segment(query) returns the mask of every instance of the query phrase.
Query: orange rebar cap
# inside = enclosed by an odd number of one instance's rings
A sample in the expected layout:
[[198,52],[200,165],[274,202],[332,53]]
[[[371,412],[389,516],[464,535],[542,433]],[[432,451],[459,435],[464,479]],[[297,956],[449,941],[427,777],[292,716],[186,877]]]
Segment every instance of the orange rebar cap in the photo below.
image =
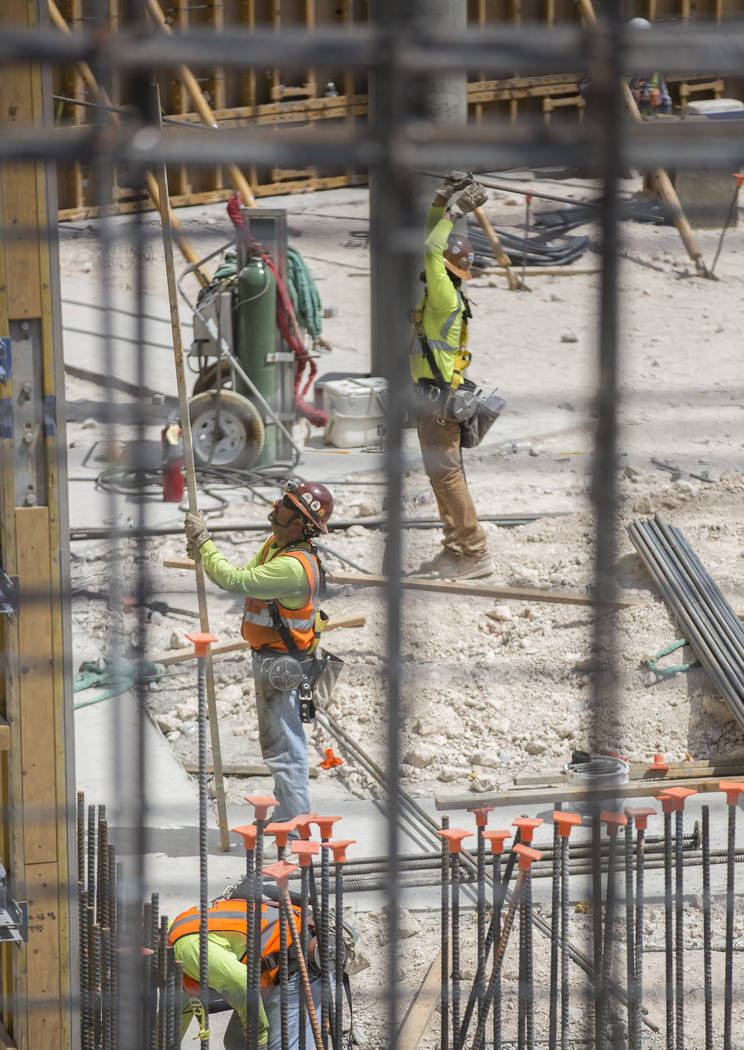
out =
[[257,831],[255,824],[248,825],[231,829],[232,832],[241,836],[243,840],[244,847],[246,851],[251,851],[255,850]]
[[738,797],[744,790],[744,783],[728,781],[721,781],[719,784],[719,789],[726,793],[728,806],[736,806],[738,803]]
[[355,844],[357,840],[335,840],[326,844],[333,850],[334,861],[336,864],[345,863],[346,859],[346,855],[345,851],[348,846]]
[[526,844],[532,843],[534,832],[537,828],[543,824],[543,818],[517,817],[512,822],[512,826],[516,826],[521,831],[521,841]]
[[512,833],[507,830],[488,830],[483,833],[483,838],[491,843],[491,855],[498,855],[503,854],[505,840],[512,837]]
[[332,834],[333,824],[342,819],[341,816],[336,816],[322,817],[315,814],[312,819],[312,823],[316,823],[320,831],[321,839],[326,840],[330,839]]
[[277,800],[272,796],[245,796],[245,800],[249,802],[254,808],[254,815],[257,820],[265,820],[269,809],[277,805]]
[[291,852],[297,856],[299,864],[301,868],[309,867],[312,862],[312,857],[320,852],[320,845],[317,841],[301,840],[292,842],[290,848]]
[[318,764],[321,769],[328,770],[344,763],[344,760],[335,754],[332,748],[324,749],[325,758]]
[[301,839],[305,841],[310,839],[311,833],[311,824],[319,814],[316,813],[305,813],[294,818],[295,827]]
[[680,786],[670,788],[660,795],[656,796],[662,805],[662,809],[665,814],[673,812],[683,811],[685,802],[688,797],[697,793],[697,790],[685,788]]
[[485,805],[468,809],[468,812],[474,814],[477,827],[486,827],[488,818],[488,813],[496,808],[495,806]]
[[268,824],[265,828],[265,833],[274,835],[277,847],[286,847],[290,833],[295,830],[295,822],[293,820],[285,822],[276,822]]
[[607,833],[610,838],[616,838],[620,826],[627,826],[627,816],[623,813],[615,811],[601,811],[599,821],[607,825]]
[[580,814],[561,811],[557,810],[553,812],[553,822],[558,825],[559,836],[563,838],[569,838],[573,826],[581,825],[582,819]]
[[218,638],[208,632],[192,632],[185,635],[186,638],[194,644],[195,654],[197,658],[204,658],[207,654],[209,645],[214,642],[218,642]]
[[282,860],[274,863],[274,864],[263,869],[263,873],[268,876],[276,882],[280,889],[287,889],[288,883],[289,875],[299,870],[297,866]]
[[654,757],[654,761],[648,767],[648,771],[659,772],[668,772],[670,767],[664,760],[664,756],[662,752],[657,752]]
[[523,843],[514,844],[512,851],[518,855],[518,867],[520,871],[529,872],[532,862],[540,860],[543,856],[543,852],[535,849]]
[[647,828],[647,819],[652,816],[657,816],[656,810],[651,807],[626,807],[625,812],[628,817],[634,820],[638,830],[645,831]]
[[455,829],[438,830],[437,834],[448,841],[449,854],[461,854],[462,840],[467,837],[471,837],[473,833],[463,829],[453,828]]

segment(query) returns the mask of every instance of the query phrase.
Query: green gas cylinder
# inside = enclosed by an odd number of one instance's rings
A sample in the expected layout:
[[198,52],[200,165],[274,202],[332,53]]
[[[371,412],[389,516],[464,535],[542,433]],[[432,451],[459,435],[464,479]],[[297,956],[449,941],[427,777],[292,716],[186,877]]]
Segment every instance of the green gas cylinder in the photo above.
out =
[[[269,359],[277,350],[276,304],[276,282],[273,272],[260,255],[252,255],[238,276],[237,295],[234,307],[234,327],[237,342],[236,355],[245,371],[272,409],[277,410],[277,364]],[[265,422],[265,439],[263,451],[258,462],[261,465],[276,461],[276,427],[270,419],[265,418],[265,412],[261,404],[255,404]],[[237,391],[251,399],[251,394],[243,381],[238,376]]]

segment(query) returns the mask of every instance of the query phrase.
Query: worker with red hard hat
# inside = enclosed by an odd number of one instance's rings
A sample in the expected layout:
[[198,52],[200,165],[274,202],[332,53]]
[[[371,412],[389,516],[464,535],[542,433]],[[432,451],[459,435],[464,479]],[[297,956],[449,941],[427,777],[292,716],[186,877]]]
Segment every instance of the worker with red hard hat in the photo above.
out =
[[323,619],[318,605],[325,589],[325,573],[312,539],[325,532],[333,510],[333,496],[323,484],[289,481],[268,515],[273,534],[243,568],[236,567],[216,548],[202,514],[187,513],[185,523],[188,553],[193,557],[198,549],[207,576],[223,590],[245,596],[241,633],[253,650],[253,669],[261,751],[274,779],[274,793],[279,804],[274,814],[274,821],[286,821],[310,810],[307,744],[303,724],[313,716],[312,689],[324,667],[318,649]]
[[[443,184],[438,187],[428,214],[425,245],[425,292],[414,310],[409,351],[410,368],[416,396],[418,434],[424,465],[436,498],[444,532],[442,552],[419,568],[415,574],[450,579],[469,579],[491,575],[493,568],[484,533],[466,482],[461,455],[461,424],[468,400],[461,392],[475,388],[463,375],[471,356],[467,351],[467,323],[472,313],[461,283],[470,280],[475,251],[467,237],[453,231],[455,222],[487,201],[486,191],[466,172],[451,172]],[[459,191],[459,195],[453,203],[447,203]]]

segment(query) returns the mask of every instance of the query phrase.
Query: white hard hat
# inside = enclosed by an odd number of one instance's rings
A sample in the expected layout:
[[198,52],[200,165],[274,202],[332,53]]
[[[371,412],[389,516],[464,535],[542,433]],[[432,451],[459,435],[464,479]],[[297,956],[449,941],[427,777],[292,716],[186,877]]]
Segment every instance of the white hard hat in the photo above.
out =
[[627,23],[627,27],[631,29],[651,29],[651,23],[646,18],[640,17],[634,17]]

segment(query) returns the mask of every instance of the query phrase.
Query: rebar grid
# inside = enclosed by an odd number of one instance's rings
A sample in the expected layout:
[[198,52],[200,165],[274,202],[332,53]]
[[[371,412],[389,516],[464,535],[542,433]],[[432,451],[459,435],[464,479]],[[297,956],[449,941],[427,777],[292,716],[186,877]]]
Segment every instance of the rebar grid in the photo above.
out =
[[[623,68],[658,66],[671,72],[712,73],[724,69],[744,74],[744,26],[659,29],[652,42],[629,37],[620,23],[618,7],[596,29],[530,28],[440,35],[423,27],[402,4],[379,0],[376,26],[351,32],[249,33],[232,28],[221,37],[195,30],[167,37],[135,25],[104,41],[85,31],[66,37],[45,28],[27,32],[9,27],[0,36],[0,63],[29,61],[64,67],[81,60],[107,72],[134,76],[136,105],[118,131],[87,127],[52,137],[47,129],[6,128],[0,143],[0,161],[89,162],[104,217],[111,167],[121,164],[142,180],[145,169],[159,165],[272,164],[288,167],[320,163],[361,167],[375,172],[379,222],[371,232],[372,251],[386,262],[378,295],[389,305],[377,332],[379,357],[391,392],[387,450],[387,702],[389,718],[385,779],[388,789],[388,870],[390,937],[387,1031],[389,1048],[396,1050],[400,1004],[396,977],[401,876],[400,827],[407,807],[401,785],[399,732],[407,713],[401,670],[402,600],[402,431],[405,408],[405,296],[420,248],[420,234],[411,221],[418,169],[449,167],[454,152],[472,169],[583,162],[603,169],[602,272],[598,350],[597,425],[592,496],[597,522],[595,596],[614,600],[617,522],[616,476],[618,387],[618,174],[624,165],[685,167],[695,157],[696,167],[723,168],[740,164],[741,144],[737,129],[719,123],[682,133],[677,129],[624,126],[617,85]],[[136,1050],[145,1023],[141,993],[144,970],[169,1005],[149,1037],[176,1042],[178,971],[158,940],[157,902],[151,908],[153,930],[145,932],[158,964],[144,967],[139,955],[150,793],[144,731],[145,688],[140,685],[136,696],[139,718],[130,737],[114,716],[114,731],[121,742],[115,772],[120,824],[132,829],[132,844],[113,900],[116,869],[109,861],[105,822],[98,827],[98,846],[106,851],[94,884],[95,822],[88,816],[88,884],[79,894],[83,952],[80,957],[82,1045]],[[302,132],[284,140],[257,128],[230,134],[203,128],[161,135],[149,109],[151,71],[188,64],[242,69],[279,62],[286,68],[343,64],[370,73],[375,83],[376,108],[367,130]],[[587,128],[493,121],[479,127],[432,125],[418,105],[421,77],[479,69],[502,74],[517,67],[537,72],[594,70],[602,136]],[[611,614],[595,614],[593,648],[600,671],[593,679],[594,749],[613,745],[607,734],[614,717],[617,643]],[[147,231],[141,218],[130,226],[134,252],[139,386],[148,388],[144,311]],[[610,1046],[603,1022],[611,964],[601,953],[601,932],[596,956],[597,1046]],[[107,924],[119,923],[124,947],[114,984],[101,989],[103,973],[113,970]],[[104,276],[103,334],[113,375],[112,289]],[[119,538],[111,531],[111,593],[115,597],[122,579]],[[144,603],[150,590],[144,556],[135,565],[136,598]],[[104,265],[115,235],[107,218],[100,220],[99,236]],[[523,899],[523,941],[531,945],[529,881]],[[107,439],[117,440],[115,393],[111,391]],[[146,506],[139,504],[134,535],[148,534]],[[135,641],[137,652],[146,653],[146,626],[141,622]],[[535,1044],[530,1002],[526,1022],[528,1046]],[[509,915],[503,928],[495,917],[495,945],[514,919]],[[495,948],[490,995],[501,975]],[[458,1023],[459,993],[455,984],[452,1021]],[[531,955],[527,953],[524,973],[531,983]],[[478,1044],[487,1019],[478,1015]],[[83,839],[78,837],[78,862],[84,861]],[[118,513],[117,498],[111,493],[111,517]],[[140,416],[139,440],[145,437],[145,418]],[[113,656],[121,642],[114,631]],[[676,835],[681,858],[681,822]]]

